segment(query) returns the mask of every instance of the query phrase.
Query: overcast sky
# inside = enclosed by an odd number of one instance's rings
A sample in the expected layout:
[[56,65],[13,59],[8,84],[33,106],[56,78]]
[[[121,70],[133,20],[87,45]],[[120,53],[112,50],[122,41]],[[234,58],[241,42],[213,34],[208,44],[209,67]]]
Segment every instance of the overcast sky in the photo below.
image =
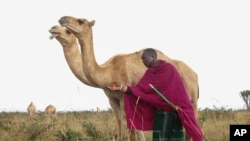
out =
[[73,74],[70,70],[65,60],[62,48],[58,41],[49,39],[50,34],[48,31],[52,26],[57,25],[60,17],[65,16],[72,16],[96,21],[93,28],[94,46],[95,55],[98,63],[101,64],[114,55],[120,53],[131,53],[146,47],[150,47],[159,49],[172,59],[179,59],[186,63],[198,73],[199,79],[200,91],[199,108],[214,107],[220,108],[220,107],[237,109],[244,108],[244,103],[239,95],[240,91],[250,89],[250,68],[249,63],[250,57],[249,53],[250,41],[250,2],[246,1],[227,0],[193,1],[138,0],[122,1],[108,0],[102,1],[88,0],[79,0],[69,1],[65,0],[41,1],[24,0],[20,1],[9,0],[0,2],[1,32],[0,63],[1,67],[0,72],[0,111],[25,111],[29,103],[33,101],[39,110],[43,111],[47,105],[52,104],[56,106],[59,111],[95,110],[97,106],[102,109],[106,109],[110,108],[107,98],[101,89],[95,88],[82,84]]

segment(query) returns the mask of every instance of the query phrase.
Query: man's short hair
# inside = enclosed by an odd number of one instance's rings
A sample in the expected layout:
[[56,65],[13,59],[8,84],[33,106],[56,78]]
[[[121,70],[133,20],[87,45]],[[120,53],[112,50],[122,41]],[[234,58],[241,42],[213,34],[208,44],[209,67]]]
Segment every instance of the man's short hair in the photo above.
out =
[[157,54],[155,49],[151,48],[148,48],[144,50],[143,53],[150,54],[156,57],[157,57]]

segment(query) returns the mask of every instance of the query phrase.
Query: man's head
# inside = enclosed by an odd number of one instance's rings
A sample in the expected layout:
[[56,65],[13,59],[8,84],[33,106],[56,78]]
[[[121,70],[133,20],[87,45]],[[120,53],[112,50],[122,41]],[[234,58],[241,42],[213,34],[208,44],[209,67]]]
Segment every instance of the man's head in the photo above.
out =
[[143,62],[143,63],[147,68],[157,65],[157,54],[155,50],[156,49],[150,48],[148,48],[144,50],[142,56],[141,54],[141,58]]

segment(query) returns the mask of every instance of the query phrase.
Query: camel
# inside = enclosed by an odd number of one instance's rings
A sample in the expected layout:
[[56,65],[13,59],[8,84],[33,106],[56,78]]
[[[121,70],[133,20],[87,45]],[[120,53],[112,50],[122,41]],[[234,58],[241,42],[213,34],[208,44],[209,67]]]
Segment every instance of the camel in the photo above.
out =
[[48,115],[56,115],[56,107],[50,104],[51,105],[48,105],[45,109],[45,114]]
[[[83,73],[81,55],[79,48],[79,45],[77,39],[74,34],[67,30],[67,29],[57,25],[53,26],[49,30],[50,34],[51,33],[50,39],[54,39],[54,38],[60,43],[63,48],[63,50],[66,61],[68,64],[73,74],[83,83],[89,86],[96,87],[96,86],[90,83],[87,79],[84,72]],[[121,125],[121,121],[116,115],[116,117],[118,121],[118,125]],[[104,91],[104,92],[107,96],[110,94],[106,94],[110,91]],[[117,131],[116,129],[118,128],[119,130],[119,127],[115,127],[114,130]],[[110,107],[112,107],[112,110],[114,106],[119,107],[115,105]],[[111,101],[112,101],[112,99],[108,100]],[[119,110],[116,108],[115,108],[115,109]],[[118,135],[113,135],[116,136]]]
[[[121,123],[123,107],[123,93],[119,92],[109,91],[106,87],[109,83],[113,82],[117,82],[130,85],[135,85],[141,77],[147,68],[142,64],[140,57],[143,49],[133,53],[116,55],[112,57],[102,65],[98,65],[95,58],[94,53],[93,46],[92,27],[96,21],[90,21],[90,22],[86,19],[77,18],[70,16],[65,16],[60,18],[59,22],[61,26],[66,27],[69,31],[73,32],[78,39],[78,41],[80,44],[82,54],[82,63],[84,64],[83,71],[89,82],[99,88],[103,89],[106,93],[109,99],[109,102],[114,112],[118,122],[118,136],[121,136],[122,129],[121,128]],[[196,73],[187,65],[183,62],[179,60],[175,60],[168,57],[164,54],[161,51],[157,50],[157,54],[159,59],[163,59],[173,64],[177,68],[180,73],[182,77],[186,87],[189,93],[190,99],[193,103],[193,106],[196,112],[196,116],[198,116],[198,110],[197,106],[198,98],[198,77]],[[130,139],[131,141],[135,139],[134,138],[133,134],[131,134]]]
[[[56,38],[62,46],[66,60],[70,68],[73,73],[79,80],[85,84],[90,86],[95,87],[95,85],[92,85],[86,78],[86,77],[81,68],[82,64],[80,63],[82,62],[80,52],[78,48],[79,44],[78,46],[77,38],[65,28],[61,27],[62,26],[54,25],[56,26],[52,26],[50,30],[49,28],[49,32],[51,33],[50,39]],[[118,127],[114,128],[115,132]],[[105,91],[103,92],[107,93],[107,91]],[[98,109],[97,107],[97,111],[98,113]]]
[[96,107],[96,113],[100,113],[101,111],[102,110],[98,107]]
[[36,107],[34,103],[32,102],[31,101],[27,108],[28,115],[31,117],[34,117],[36,112]]

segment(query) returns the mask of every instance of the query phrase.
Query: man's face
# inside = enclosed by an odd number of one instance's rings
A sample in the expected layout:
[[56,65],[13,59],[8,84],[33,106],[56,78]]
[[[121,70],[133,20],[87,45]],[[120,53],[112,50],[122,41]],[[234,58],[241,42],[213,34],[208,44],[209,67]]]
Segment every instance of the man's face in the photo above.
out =
[[151,66],[152,65],[150,65],[153,60],[153,57],[148,53],[143,53],[141,57],[143,63],[147,68]]

